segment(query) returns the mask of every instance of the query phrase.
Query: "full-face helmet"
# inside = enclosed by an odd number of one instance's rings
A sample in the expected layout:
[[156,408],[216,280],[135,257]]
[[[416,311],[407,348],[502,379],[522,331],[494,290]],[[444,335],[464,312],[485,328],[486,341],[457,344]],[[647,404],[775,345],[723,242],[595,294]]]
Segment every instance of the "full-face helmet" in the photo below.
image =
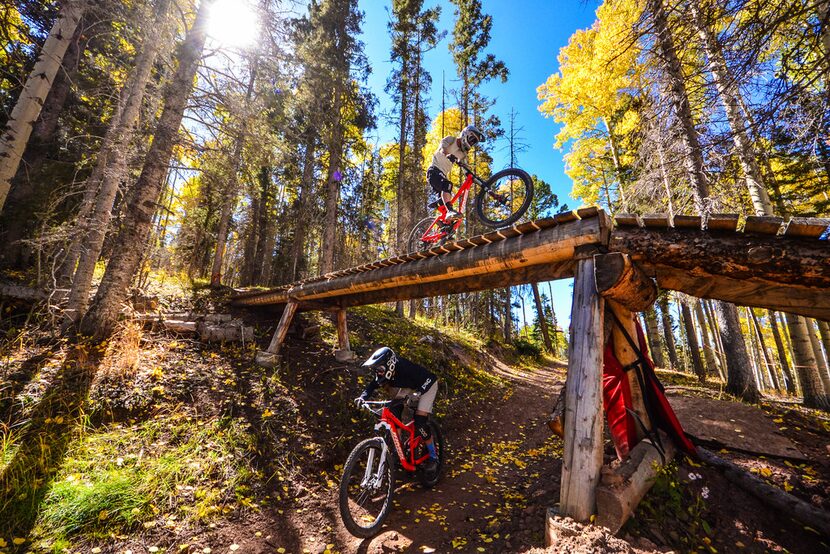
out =
[[475,125],[469,125],[462,130],[460,138],[461,146],[462,150],[468,151],[473,147],[484,140],[484,135]]
[[397,357],[393,350],[387,347],[381,347],[374,352],[361,366],[374,374],[377,380],[382,383],[394,379],[397,362]]

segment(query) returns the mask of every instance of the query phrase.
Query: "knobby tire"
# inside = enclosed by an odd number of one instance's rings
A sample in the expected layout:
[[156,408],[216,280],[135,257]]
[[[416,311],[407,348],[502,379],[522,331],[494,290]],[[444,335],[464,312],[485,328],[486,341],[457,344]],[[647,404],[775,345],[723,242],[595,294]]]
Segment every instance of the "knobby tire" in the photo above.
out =
[[371,448],[376,448],[378,457],[382,451],[383,437],[374,437],[365,440],[358,444],[352,451],[346,461],[340,483],[339,496],[339,508],[342,521],[349,532],[354,536],[361,538],[370,538],[379,532],[391,509],[395,483],[395,469],[391,451],[388,451],[384,473],[385,482],[381,488],[381,493],[385,488],[385,498],[380,512],[375,518],[371,525],[365,526],[356,521],[350,509],[349,500],[349,485],[352,475],[355,470],[362,472],[363,468],[357,468],[363,453]]

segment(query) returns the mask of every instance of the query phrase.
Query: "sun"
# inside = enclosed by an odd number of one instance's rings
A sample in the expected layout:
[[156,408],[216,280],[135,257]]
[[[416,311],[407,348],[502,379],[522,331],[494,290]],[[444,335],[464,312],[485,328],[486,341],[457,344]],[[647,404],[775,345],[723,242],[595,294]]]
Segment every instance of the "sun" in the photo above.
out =
[[250,46],[257,40],[259,33],[259,18],[257,12],[248,0],[217,0],[211,7],[208,29],[208,33],[211,38],[223,46],[246,48]]

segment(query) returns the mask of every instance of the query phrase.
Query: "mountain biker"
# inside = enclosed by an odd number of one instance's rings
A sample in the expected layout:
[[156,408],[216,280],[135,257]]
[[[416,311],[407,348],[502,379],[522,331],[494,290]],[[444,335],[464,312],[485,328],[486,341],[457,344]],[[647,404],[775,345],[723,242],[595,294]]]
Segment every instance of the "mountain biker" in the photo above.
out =
[[472,125],[468,125],[461,132],[459,137],[449,136],[442,139],[434,154],[426,175],[429,184],[439,197],[439,201],[447,208],[447,220],[454,220],[458,219],[462,216],[452,208],[452,182],[447,178],[452,168],[452,164],[465,159],[470,149],[485,139],[484,135],[478,128]]
[[[380,347],[362,365],[374,378],[354,401],[360,408],[372,395],[379,386],[386,385],[399,388],[395,398],[402,398],[408,395],[418,401],[414,419],[416,430],[425,442],[430,458],[421,464],[424,470],[433,471],[437,468],[438,458],[428,420],[437,392],[437,376],[422,366],[396,355],[394,351],[387,347]],[[400,418],[400,413],[395,415]]]

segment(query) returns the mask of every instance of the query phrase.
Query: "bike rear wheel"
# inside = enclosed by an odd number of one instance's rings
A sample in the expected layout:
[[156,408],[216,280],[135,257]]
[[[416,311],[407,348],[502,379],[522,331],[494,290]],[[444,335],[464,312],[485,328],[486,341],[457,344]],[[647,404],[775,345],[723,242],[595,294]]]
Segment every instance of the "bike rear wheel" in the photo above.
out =
[[442,475],[447,453],[446,447],[440,427],[436,421],[431,418],[428,423],[430,428],[438,458],[438,463],[435,470],[428,472],[420,468],[416,473],[417,478],[424,488],[432,488],[439,482]]
[[367,538],[378,533],[391,508],[395,481],[395,472],[393,460],[388,451],[382,472],[380,471],[381,457],[383,450],[383,440],[380,436],[362,441],[354,448],[345,463],[339,491],[339,509],[344,525],[353,536]]
[[476,213],[480,220],[488,226],[497,227],[511,225],[520,219],[530,206],[533,196],[533,183],[531,178],[524,170],[513,168],[508,168],[497,173],[484,183],[476,196],[475,207]]
[[428,242],[421,240],[429,229],[431,235],[440,233],[441,231],[438,227],[439,223],[433,228],[431,224],[435,221],[435,217],[430,216],[423,219],[418,222],[409,234],[408,243],[408,252],[418,252],[423,250],[427,250],[442,243],[446,240],[447,235],[445,235],[435,242]]

